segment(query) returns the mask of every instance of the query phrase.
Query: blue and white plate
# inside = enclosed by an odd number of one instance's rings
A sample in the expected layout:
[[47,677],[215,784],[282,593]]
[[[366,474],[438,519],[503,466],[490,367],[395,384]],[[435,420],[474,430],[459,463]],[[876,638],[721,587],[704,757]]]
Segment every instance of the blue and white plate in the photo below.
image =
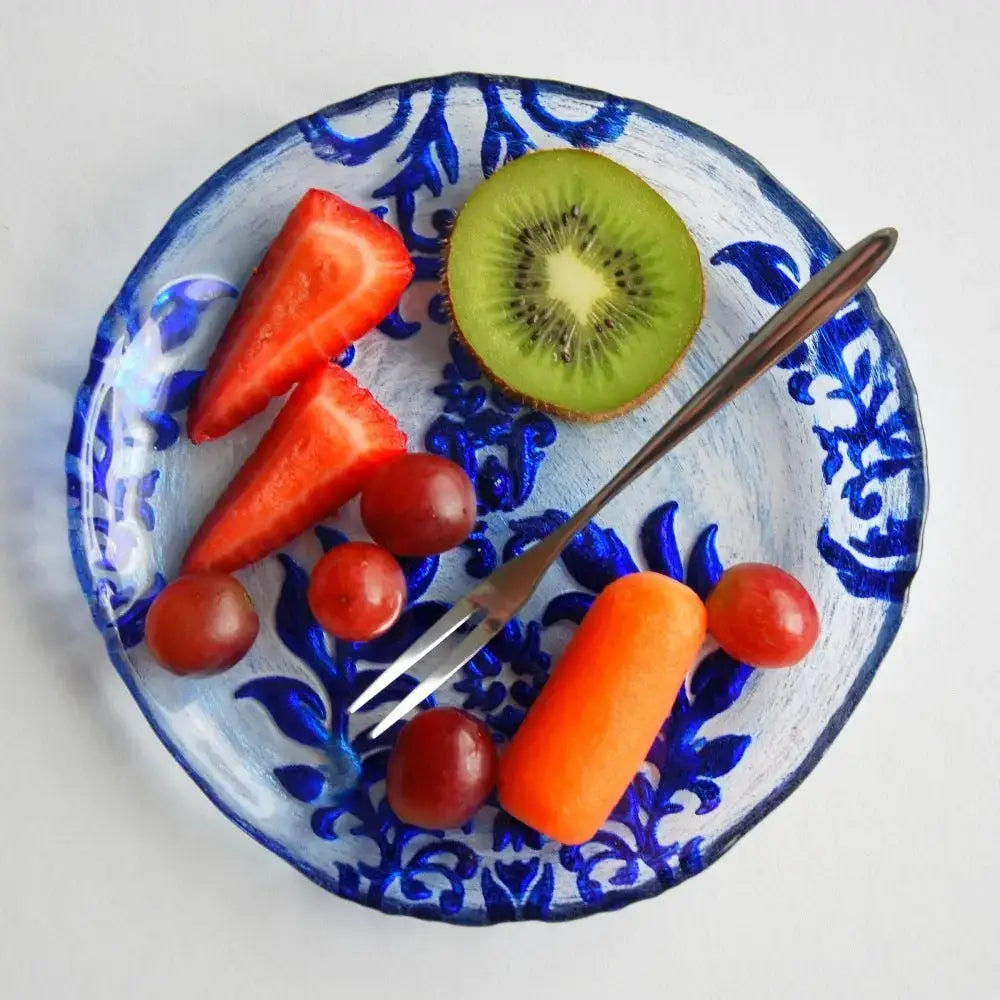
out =
[[[900,623],[919,553],[927,484],[916,396],[899,343],[867,292],[624,495],[567,552],[523,614],[440,697],[484,717],[501,743],[512,734],[594,594],[616,576],[644,566],[681,578],[704,594],[728,562],[758,560],[778,563],[803,580],[818,604],[825,632],[808,661],[792,671],[754,671],[718,653],[705,658],[615,813],[591,844],[570,848],[549,842],[490,805],[464,830],[435,833],[402,826],[386,807],[383,779],[391,736],[373,744],[358,735],[411,685],[402,682],[368,716],[348,719],[344,708],[448,603],[567,515],[612,473],[770,313],[838,252],[838,245],[814,216],[754,160],[711,132],[648,105],[558,83],[462,74],[385,87],[291,123],[227,163],[178,209],[133,270],[102,322],[76,403],[67,455],[70,538],[79,578],[113,662],[159,738],[215,804],[254,838],[333,893],[385,911],[470,924],[579,917],[652,896],[703,870],[785,798],[815,766],[870,683]],[[340,359],[399,419],[413,444],[460,461],[477,485],[482,519],[463,549],[406,564],[412,606],[389,636],[365,645],[327,642],[304,600],[309,569],[323,549],[362,534],[355,505],[241,576],[262,615],[261,638],[240,666],[210,679],[178,679],[155,666],[143,643],[144,614],[173,573],[192,532],[273,417],[273,408],[221,441],[194,449],[184,435],[184,409],[245,280],[300,195],[315,185],[383,214],[403,232],[417,276],[397,312]],[[491,389],[451,335],[437,277],[442,233],[473,187],[505,161],[533,149],[570,145],[595,149],[635,170],[666,196],[689,225],[702,254],[707,284],[706,318],[676,376],[652,401],[624,417],[595,427],[567,424],[510,403]]]

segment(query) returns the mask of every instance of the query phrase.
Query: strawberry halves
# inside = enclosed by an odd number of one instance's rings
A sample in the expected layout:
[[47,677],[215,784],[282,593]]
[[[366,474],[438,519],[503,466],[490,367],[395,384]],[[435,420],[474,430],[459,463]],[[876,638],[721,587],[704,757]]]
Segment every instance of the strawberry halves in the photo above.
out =
[[363,488],[369,476],[382,464],[406,451],[406,438],[391,415],[339,365],[326,364],[297,386],[274,422],[199,529],[186,554],[182,572],[231,572],[271,553],[343,505]]
[[331,193],[312,188],[299,201],[248,282],[210,362],[188,416],[188,435],[197,444],[222,436],[265,407],[271,398],[282,395],[319,365],[334,358],[393,311],[413,274],[413,264],[399,233],[382,220]]

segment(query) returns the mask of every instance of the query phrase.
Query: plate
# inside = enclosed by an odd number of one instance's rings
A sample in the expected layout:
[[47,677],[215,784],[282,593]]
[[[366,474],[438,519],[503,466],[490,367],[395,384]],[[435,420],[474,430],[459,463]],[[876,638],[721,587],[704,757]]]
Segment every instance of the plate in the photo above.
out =
[[[511,735],[596,591],[621,573],[644,566],[684,579],[703,594],[729,562],[759,560],[779,563],[801,579],[817,600],[825,633],[806,663],[791,671],[754,671],[717,652],[704,658],[614,815],[591,843],[573,848],[549,842],[490,805],[462,831],[422,832],[396,822],[383,797],[390,736],[374,744],[361,734],[387,706],[348,720],[344,707],[446,604],[561,520],[612,474],[765,318],[840,250],[824,226],[755,160],[700,126],[635,101],[551,81],[461,74],[384,87],[291,123],[227,163],[178,208],[129,276],[103,320],[76,403],[67,454],[70,539],[79,579],[114,664],[159,738],[213,802],[240,827],[327,890],[383,911],[469,924],[576,918],[656,895],[705,869],[788,795],[814,767],[861,698],[897,631],[919,555],[927,485],[916,395],[899,344],[868,291],[622,496],[567,551],[521,616],[439,698],[484,717],[501,743]],[[261,638],[240,666],[210,679],[178,679],[155,666],[143,644],[144,613],[178,563],[195,527],[274,416],[274,407],[221,441],[194,449],[184,435],[184,410],[241,287],[296,200],[310,186],[330,189],[390,220],[403,234],[416,266],[415,281],[392,316],[339,359],[397,416],[413,444],[462,462],[476,483],[482,518],[461,550],[406,564],[412,606],[389,636],[363,646],[329,644],[307,611],[307,572],[324,548],[361,533],[356,505],[240,575],[262,615]],[[597,150],[636,171],[666,195],[689,225],[703,258],[708,294],[704,324],[676,375],[653,400],[626,416],[594,427],[562,423],[511,403],[490,387],[450,334],[438,277],[442,233],[473,188],[504,162],[533,149],[570,145]]]

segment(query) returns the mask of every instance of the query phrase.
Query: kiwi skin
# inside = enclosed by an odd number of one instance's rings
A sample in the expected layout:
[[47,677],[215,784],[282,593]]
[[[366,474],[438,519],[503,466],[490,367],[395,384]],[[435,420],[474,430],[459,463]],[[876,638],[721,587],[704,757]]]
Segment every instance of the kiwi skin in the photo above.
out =
[[[659,380],[639,395],[617,408],[605,411],[583,413],[558,406],[524,394],[510,386],[490,370],[463,333],[455,316],[448,281],[448,260],[451,249],[451,234],[450,230],[443,244],[440,278],[445,296],[446,311],[451,319],[453,328],[467,353],[473,358],[486,378],[494,384],[506,395],[520,404],[569,422],[585,424],[597,424],[616,418],[638,407],[656,395],[673,375],[686,357],[704,318],[707,291],[704,268],[701,268],[702,298],[701,312],[694,334],[674,363]],[[589,150],[579,150],[589,155],[601,155]],[[524,155],[532,156],[531,152]]]

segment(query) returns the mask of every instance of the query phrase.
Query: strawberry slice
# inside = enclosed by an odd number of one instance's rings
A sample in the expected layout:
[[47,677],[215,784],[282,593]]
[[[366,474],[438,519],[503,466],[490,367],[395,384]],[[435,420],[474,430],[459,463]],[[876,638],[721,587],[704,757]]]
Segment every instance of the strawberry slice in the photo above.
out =
[[380,465],[406,451],[406,438],[391,415],[341,366],[326,364],[297,386],[280,413],[199,529],[184,558],[182,572],[229,572],[247,565],[276,550],[316,522],[335,511],[360,491],[369,477]]
[[413,275],[413,264],[399,234],[384,221],[328,192],[312,188],[301,198],[248,282],[210,362],[188,416],[188,436],[196,444],[222,436],[265,407],[270,398],[281,395],[318,365],[335,358],[392,311]]

